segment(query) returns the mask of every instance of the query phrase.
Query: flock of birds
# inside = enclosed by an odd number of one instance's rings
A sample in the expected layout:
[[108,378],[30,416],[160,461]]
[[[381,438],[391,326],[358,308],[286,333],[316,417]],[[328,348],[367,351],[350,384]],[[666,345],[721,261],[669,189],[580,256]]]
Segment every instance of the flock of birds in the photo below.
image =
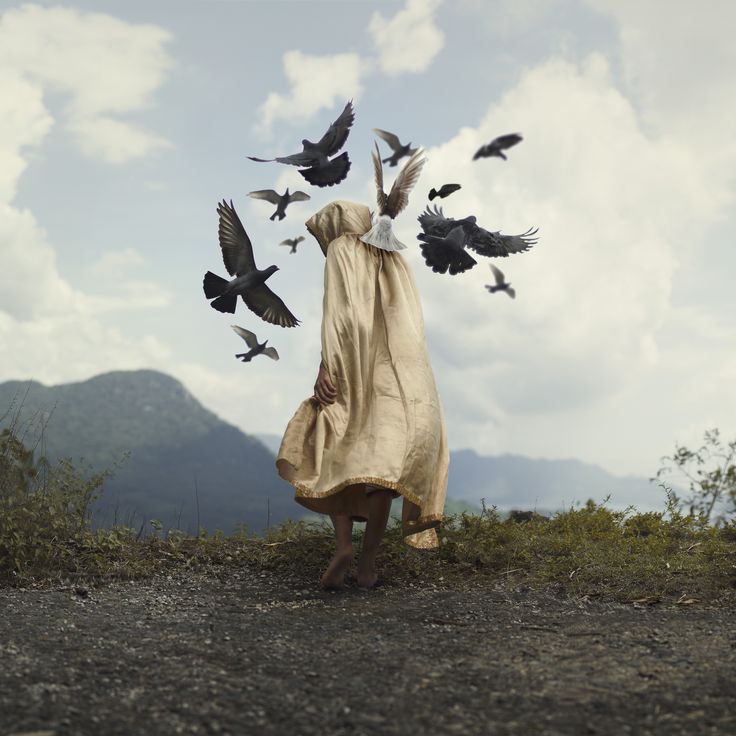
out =
[[[235,313],[239,296],[248,308],[266,322],[283,327],[296,327],[300,322],[265,282],[279,269],[275,264],[260,270],[256,265],[251,241],[231,202],[222,200],[217,208],[219,218],[218,237],[224,265],[231,279],[226,279],[208,270],[203,279],[204,293],[213,308],[224,313]],[[444,215],[441,207],[428,205],[418,219],[421,229],[418,239],[425,262],[434,272],[456,274],[471,269],[477,262],[468,249],[479,255],[494,258],[527,251],[537,242],[535,228],[518,235],[505,235],[479,227],[473,215],[458,220]],[[374,129],[375,134],[391,147],[392,155],[382,159],[377,143],[373,158],[378,207],[374,230],[379,238],[388,235],[398,247],[403,247],[390,233],[390,222],[408,205],[408,195],[418,179],[425,160],[421,148],[401,143],[399,137],[385,130]],[[347,151],[337,155],[346,142],[355,117],[352,102],[348,101],[340,115],[316,143],[303,138],[302,152],[270,159],[247,156],[255,162],[275,162],[298,167],[299,173],[311,185],[321,187],[337,185],[347,177],[351,164]],[[288,187],[282,195],[271,189],[251,191],[248,196],[267,201],[277,207],[270,220],[284,220],[289,203],[309,200],[311,196],[301,191],[289,192]],[[254,332],[233,324],[232,329],[246,342],[249,351],[235,355],[245,363],[262,354],[278,361],[278,352],[265,341],[260,344]],[[521,142],[521,134],[502,135],[477,150],[472,159],[496,157],[506,160],[505,150]],[[502,291],[514,299],[515,292],[501,270],[490,264],[496,284],[484,286],[491,293]],[[395,168],[404,157],[409,157],[388,193],[383,190],[383,163]],[[429,191],[428,200],[444,199],[461,188],[460,184],[450,183]],[[294,254],[304,235],[280,242]]]

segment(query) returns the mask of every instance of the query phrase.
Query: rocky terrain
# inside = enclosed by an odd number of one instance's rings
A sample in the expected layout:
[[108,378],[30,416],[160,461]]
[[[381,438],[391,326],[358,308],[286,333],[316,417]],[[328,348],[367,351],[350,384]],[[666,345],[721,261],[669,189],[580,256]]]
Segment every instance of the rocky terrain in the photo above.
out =
[[503,585],[459,589],[424,583],[398,584],[388,580],[369,593],[350,584],[343,592],[323,592],[311,581],[246,567],[214,574],[190,573],[143,581],[112,582],[97,586],[69,583],[50,590],[0,589],[0,734],[109,734],[283,734],[333,736],[369,734],[736,734],[736,617],[731,609],[688,605],[654,606],[606,603],[560,597],[550,590],[513,589]]

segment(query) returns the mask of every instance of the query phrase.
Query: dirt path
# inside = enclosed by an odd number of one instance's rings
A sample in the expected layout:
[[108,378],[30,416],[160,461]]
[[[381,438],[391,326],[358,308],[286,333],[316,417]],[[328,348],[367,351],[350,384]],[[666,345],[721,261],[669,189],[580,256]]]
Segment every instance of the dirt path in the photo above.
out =
[[731,610],[690,607],[646,608],[560,599],[548,592],[464,591],[385,585],[371,592],[322,593],[310,585],[241,569],[218,578],[190,575],[155,581],[116,583],[83,591],[0,590],[0,736],[22,733],[117,735],[154,734],[285,734],[301,735],[422,734],[736,734],[736,617]]

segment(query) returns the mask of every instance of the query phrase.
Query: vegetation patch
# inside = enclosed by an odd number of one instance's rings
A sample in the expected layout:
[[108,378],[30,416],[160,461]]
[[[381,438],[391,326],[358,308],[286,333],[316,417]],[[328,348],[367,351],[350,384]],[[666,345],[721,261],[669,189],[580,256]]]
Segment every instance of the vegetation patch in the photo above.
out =
[[[383,580],[392,585],[430,585],[454,588],[495,585],[553,586],[561,593],[646,605],[663,602],[681,604],[731,604],[736,596],[736,522],[722,518],[714,525],[701,509],[682,513],[683,502],[670,493],[663,512],[638,513],[632,508],[619,512],[593,502],[547,517],[527,512],[504,518],[492,506],[477,513],[448,514],[438,530],[442,545],[436,550],[415,550],[404,543],[399,522],[393,519],[382,543],[379,562]],[[41,586],[72,580],[91,582],[111,579],[147,577],[191,569],[212,572],[246,564],[285,578],[302,578],[306,585],[316,584],[335,547],[331,523],[323,521],[286,522],[257,537],[245,528],[230,536],[201,530],[196,537],[175,529],[164,530],[156,519],[140,530],[122,525],[92,530],[88,512],[109,473],[85,475],[65,459],[52,466],[25,447],[12,428],[0,433],[0,585]],[[363,531],[357,527],[354,542],[358,555]]]

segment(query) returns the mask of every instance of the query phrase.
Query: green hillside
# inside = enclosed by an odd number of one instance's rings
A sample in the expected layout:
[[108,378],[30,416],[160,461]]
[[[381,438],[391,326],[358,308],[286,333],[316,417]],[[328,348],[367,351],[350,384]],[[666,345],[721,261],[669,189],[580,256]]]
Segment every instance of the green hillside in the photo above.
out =
[[51,459],[70,456],[77,464],[82,458],[96,471],[121,463],[95,508],[95,521],[106,524],[114,520],[138,525],[157,517],[166,527],[175,526],[194,532],[198,525],[231,533],[242,522],[255,531],[265,528],[266,524],[303,516],[301,508],[293,501],[293,489],[276,475],[273,456],[262,443],[219,419],[216,415],[204,408],[178,381],[157,371],[115,371],[78,383],[47,387],[35,382],[7,382],[0,385],[0,407],[11,407],[0,426],[7,426],[16,410],[25,444]]

